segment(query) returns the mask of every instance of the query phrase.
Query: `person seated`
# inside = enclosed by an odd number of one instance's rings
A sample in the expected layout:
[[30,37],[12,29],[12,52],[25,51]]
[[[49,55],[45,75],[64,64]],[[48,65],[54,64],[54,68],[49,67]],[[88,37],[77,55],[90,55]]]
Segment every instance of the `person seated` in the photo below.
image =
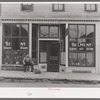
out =
[[34,68],[33,67],[34,63],[30,56],[29,55],[28,53],[24,58],[23,61],[24,70],[26,73],[27,69],[27,67],[28,69],[30,65],[31,67],[31,72],[33,72]]

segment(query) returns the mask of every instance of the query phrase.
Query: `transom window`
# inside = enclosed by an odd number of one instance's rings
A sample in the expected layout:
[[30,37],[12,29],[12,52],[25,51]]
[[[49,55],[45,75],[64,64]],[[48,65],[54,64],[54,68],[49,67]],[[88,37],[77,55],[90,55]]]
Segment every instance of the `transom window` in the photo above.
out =
[[69,25],[69,66],[74,66],[87,67],[85,66],[90,67],[94,67],[95,65],[95,30],[94,32],[95,28],[95,25]]
[[24,11],[33,11],[33,4],[21,4],[21,10]]
[[97,5],[95,4],[85,4],[85,11],[89,11],[92,12],[93,11],[97,11]]
[[53,4],[53,11],[64,11],[64,4]]
[[58,38],[59,36],[59,27],[56,25],[48,25],[50,26],[42,25],[44,26],[40,26],[40,38]]

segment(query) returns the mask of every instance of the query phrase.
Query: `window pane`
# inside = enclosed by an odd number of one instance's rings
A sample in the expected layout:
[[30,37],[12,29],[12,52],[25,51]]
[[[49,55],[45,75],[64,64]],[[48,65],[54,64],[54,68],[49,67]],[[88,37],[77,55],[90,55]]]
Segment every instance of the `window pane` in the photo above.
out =
[[77,39],[70,39],[69,42],[69,50],[72,51],[77,51]]
[[20,49],[28,49],[28,38],[21,38],[20,43]]
[[70,25],[69,30],[69,34],[70,38],[77,38],[77,25]]
[[86,39],[86,50],[89,51],[93,51],[94,49],[94,40],[92,39]]
[[27,37],[28,35],[28,25],[23,24],[22,26],[21,24],[21,36],[23,36]]
[[64,5],[63,4],[59,4],[59,10],[64,10],[63,7]]
[[32,25],[32,37],[37,37],[38,35],[38,29],[37,25]]
[[75,65],[73,66],[77,65],[77,53],[69,53],[69,65]]
[[41,26],[40,29],[40,37],[48,37],[49,35],[49,27],[47,26]]
[[89,25],[86,27],[87,31],[86,37],[89,38],[94,38],[94,26],[90,25]]
[[37,50],[37,40],[36,39],[32,39],[32,50]]
[[51,26],[50,29],[50,37],[58,37],[58,33],[59,35],[58,31],[58,27],[56,26]]
[[91,4],[91,10],[95,11],[96,9],[95,5],[96,6],[95,4]]
[[85,38],[85,25],[78,25],[78,38]]
[[86,10],[91,10],[91,5],[90,4],[86,4]]
[[11,24],[4,24],[4,28],[3,32],[4,30],[4,35],[7,36],[11,36]]
[[12,41],[12,49],[15,50],[19,50],[20,48],[19,38],[13,38]]
[[59,5],[58,4],[54,4],[54,10],[59,10]]
[[[61,39],[65,39],[66,36],[65,36],[65,33],[67,34],[68,27],[67,30],[65,29],[65,25],[60,25],[60,37]],[[66,32],[65,32],[66,31]]]
[[78,50],[81,51],[85,51],[86,49],[86,39],[78,39]]
[[78,53],[78,61],[77,65],[80,66],[85,66],[86,65],[85,62],[86,61],[85,57],[85,53]]
[[5,64],[12,64],[12,55],[11,57],[12,51],[10,50],[3,50],[3,54],[2,63]]
[[86,65],[89,66],[94,66],[94,53],[87,53],[86,58],[87,56],[86,61]]
[[20,24],[13,24],[12,28],[12,32],[13,36],[19,36],[20,26]]
[[13,64],[19,64],[20,60],[20,51],[18,50],[13,50],[11,55],[13,59],[12,60]]
[[45,42],[40,42],[40,62],[47,62],[47,43]]

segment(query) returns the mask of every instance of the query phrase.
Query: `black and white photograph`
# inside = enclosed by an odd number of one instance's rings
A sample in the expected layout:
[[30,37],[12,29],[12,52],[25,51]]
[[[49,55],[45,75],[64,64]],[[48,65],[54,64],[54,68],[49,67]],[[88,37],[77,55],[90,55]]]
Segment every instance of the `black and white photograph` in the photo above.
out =
[[[79,88],[77,89],[84,88],[100,88],[100,3],[98,2],[0,2],[0,88],[7,88],[11,87],[16,88],[48,88],[48,91],[60,91],[60,88]],[[27,95],[32,95],[31,92],[27,92]]]

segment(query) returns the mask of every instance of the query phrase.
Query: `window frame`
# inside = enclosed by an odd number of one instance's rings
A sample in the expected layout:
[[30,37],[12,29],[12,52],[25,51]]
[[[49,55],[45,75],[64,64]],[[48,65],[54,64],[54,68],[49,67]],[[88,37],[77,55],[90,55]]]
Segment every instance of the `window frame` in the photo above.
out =
[[[7,36],[4,34],[2,35],[2,38],[3,38],[3,42],[2,42],[2,53],[4,51],[6,52],[7,50],[11,51],[11,52],[18,51],[13,49],[13,45],[12,42],[13,42],[13,39],[18,38],[19,39],[19,52],[21,53],[22,51],[26,51],[26,49],[21,49],[21,45],[20,45],[21,39],[28,39],[28,46],[27,46],[28,48],[27,48],[27,53],[29,53],[29,34],[27,34],[27,36],[21,36],[21,25],[27,25],[28,26],[28,33],[29,33],[29,23],[3,23],[3,33],[4,33],[4,27],[5,25],[11,25],[11,36]],[[18,24],[20,25],[20,29],[19,29],[19,36],[13,36],[13,31],[12,31],[13,30],[13,25],[17,25]],[[4,42],[6,38],[8,39],[8,38],[11,39],[11,49],[4,49]],[[8,63],[8,64],[11,64],[14,65],[15,63],[11,60],[12,63]],[[5,63],[3,63],[3,60],[2,60],[2,64],[5,64]],[[4,59],[2,58],[2,59]],[[3,55],[4,55],[4,54]],[[10,55],[11,56],[11,55]],[[2,57],[3,57],[3,56]],[[19,64],[20,64],[20,63]]]
[[[21,6],[21,11],[24,12],[33,12],[34,3],[33,5],[33,3],[29,4],[25,4],[23,3],[19,6]],[[23,10],[23,6],[32,6],[32,8],[27,10]]]
[[[95,40],[96,34],[96,30],[95,29],[96,25],[94,24],[68,24],[68,66],[71,67],[69,66],[76,67],[96,67],[96,43],[95,45],[96,41],[95,43],[96,38]],[[85,25],[85,35],[86,33],[86,29],[88,25],[90,25],[94,26],[94,37],[92,39],[95,41],[93,42],[94,44],[94,48],[93,46],[94,50],[92,51],[86,51],[88,50],[82,51],[78,51],[78,45],[77,47],[77,51],[70,51],[69,46],[70,48],[69,43],[70,39],[76,39],[74,38],[70,38],[70,37],[69,33],[70,35],[69,30],[69,26],[71,25],[77,25],[77,30],[78,30],[78,26],[81,25]],[[86,62],[87,55],[87,53],[94,53],[94,66],[87,66],[87,65],[85,61],[85,66],[75,65],[70,65],[69,62],[69,56],[70,58],[69,54],[72,53],[76,53],[77,55],[77,61],[78,59],[78,53],[85,53],[85,60]],[[78,39],[79,39],[78,35],[78,31],[77,32],[77,36],[76,40],[77,38],[77,42],[78,44]],[[83,39],[90,39],[92,38],[82,38]],[[85,43],[86,45],[86,42]],[[81,39],[81,38],[80,38],[80,39]]]
[[[97,4],[85,4],[85,11],[88,12],[97,12]],[[95,5],[95,9],[93,10],[91,10],[91,5]],[[90,6],[90,10],[87,10],[87,6],[89,5]]]
[[[65,4],[57,4],[52,4],[52,11],[55,12],[64,12],[65,10]],[[60,5],[64,6],[63,7],[61,11],[59,8],[59,5]],[[56,9],[55,11],[55,5],[57,5],[58,7],[57,11]]]

